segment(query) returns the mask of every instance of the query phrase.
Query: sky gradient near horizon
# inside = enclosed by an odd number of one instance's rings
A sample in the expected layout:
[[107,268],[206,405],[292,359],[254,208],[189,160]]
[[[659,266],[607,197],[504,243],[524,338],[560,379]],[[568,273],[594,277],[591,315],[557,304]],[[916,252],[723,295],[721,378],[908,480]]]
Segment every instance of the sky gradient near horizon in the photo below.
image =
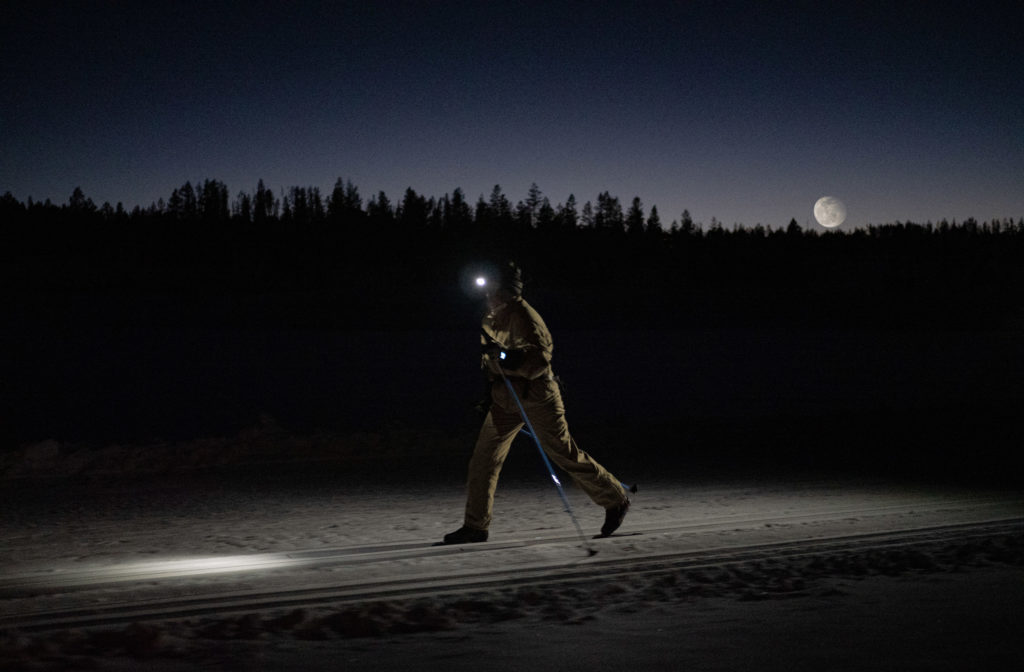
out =
[[499,184],[512,203],[525,198],[532,182],[557,206],[574,193],[580,206],[606,190],[627,205],[637,195],[648,213],[655,204],[666,227],[687,208],[696,221],[784,226],[792,219],[816,228],[811,209],[821,195],[835,195],[848,206],[847,227],[874,222],[1024,218],[1024,60],[1019,56],[1024,7],[1018,3],[857,2],[835,6],[822,2],[394,2],[10,2],[0,14],[2,105],[0,109],[0,193],[64,204],[76,185],[95,201],[147,206],[187,181],[222,180],[234,194],[254,191],[259,178],[276,191],[292,186],[317,186],[327,194],[338,177],[354,182],[364,200],[383,190],[396,203],[407,187],[437,198],[460,187],[472,203]]

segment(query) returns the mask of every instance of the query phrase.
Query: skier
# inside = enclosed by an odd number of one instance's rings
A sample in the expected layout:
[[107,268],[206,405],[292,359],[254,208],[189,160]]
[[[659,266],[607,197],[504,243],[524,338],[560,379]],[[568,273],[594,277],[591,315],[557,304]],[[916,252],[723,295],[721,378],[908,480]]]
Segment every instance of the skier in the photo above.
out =
[[469,463],[464,524],[461,528],[444,536],[445,545],[486,541],[499,474],[514,438],[525,424],[518,407],[502,378],[507,377],[519,398],[543,449],[553,462],[567,472],[593,501],[607,510],[600,536],[609,536],[621,525],[631,503],[622,484],[590,456],[578,448],[568,429],[562,397],[551,367],[553,344],[551,336],[542,318],[522,297],[523,284],[520,270],[514,262],[501,265],[497,278],[477,280],[485,289],[489,311],[482,322],[482,368],[489,380],[490,404]]

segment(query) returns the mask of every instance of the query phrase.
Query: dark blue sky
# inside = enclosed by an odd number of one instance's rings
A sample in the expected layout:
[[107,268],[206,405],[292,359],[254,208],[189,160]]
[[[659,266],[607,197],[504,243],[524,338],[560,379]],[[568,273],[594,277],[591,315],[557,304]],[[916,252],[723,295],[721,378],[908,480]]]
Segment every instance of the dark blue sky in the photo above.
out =
[[574,193],[580,205],[607,189],[627,206],[634,196],[657,208],[666,226],[687,207],[696,221],[784,226],[791,218],[813,226],[813,202],[827,193],[845,201],[850,224],[1024,216],[1024,7],[1020,3],[872,2],[540,2],[6,2],[0,12],[3,95],[0,113],[0,192],[63,203],[76,185],[96,201],[146,206],[188,180],[222,179],[232,192],[253,191],[259,177],[270,187],[317,186],[328,192],[337,177],[353,180],[365,199],[381,190],[397,202],[406,188],[437,197],[461,187],[472,202],[498,184],[515,204],[535,181],[556,206]]

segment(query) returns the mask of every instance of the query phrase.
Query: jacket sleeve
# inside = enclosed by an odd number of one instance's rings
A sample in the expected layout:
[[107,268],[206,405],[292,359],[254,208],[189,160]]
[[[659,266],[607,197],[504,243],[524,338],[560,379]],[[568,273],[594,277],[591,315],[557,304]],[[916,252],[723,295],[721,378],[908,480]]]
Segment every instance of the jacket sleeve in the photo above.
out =
[[508,349],[518,351],[513,358],[514,368],[506,368],[507,373],[529,379],[535,379],[547,373],[551,364],[552,344],[546,328],[533,319],[525,310],[517,311],[512,315],[509,327],[510,335]]

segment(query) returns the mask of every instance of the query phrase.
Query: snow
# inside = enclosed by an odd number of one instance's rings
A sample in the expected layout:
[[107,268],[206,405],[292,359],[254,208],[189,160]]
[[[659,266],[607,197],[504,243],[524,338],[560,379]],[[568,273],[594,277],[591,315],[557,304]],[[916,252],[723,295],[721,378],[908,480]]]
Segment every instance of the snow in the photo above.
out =
[[[436,555],[400,555],[377,562],[320,564],[304,561],[359,546],[394,547],[437,540],[460,524],[466,437],[421,433],[397,436],[293,434],[266,417],[259,425],[234,436],[152,444],[91,447],[46,440],[3,454],[3,514],[0,527],[0,669],[194,670],[204,669],[331,670],[341,669],[502,670],[645,669],[758,670],[955,670],[1007,668],[1023,657],[1016,622],[1024,602],[1024,535],[1019,531],[982,538],[929,535],[882,550],[853,546],[728,560],[729,549],[824,539],[840,535],[1023,517],[1021,494],[977,485],[961,486],[797,474],[757,474],[727,478],[672,468],[631,474],[642,485],[620,536],[593,542],[600,553],[588,561],[556,492],[528,447],[514,452],[499,488],[490,546],[548,536],[565,540],[493,551],[441,548]],[[297,587],[371,585],[400,577],[463,577],[498,566],[508,570],[508,582],[394,598],[380,597],[83,627],[35,630],[17,627],[18,616],[213,590],[263,591]],[[569,497],[584,529],[596,532],[603,514],[572,487]],[[513,580],[556,561],[575,571],[554,582]],[[407,441],[430,447],[437,459],[393,467]],[[656,568],[651,558],[707,553],[705,565]],[[59,577],[129,577],[139,580],[70,589]],[[28,576],[53,588],[19,593],[3,590]]]

